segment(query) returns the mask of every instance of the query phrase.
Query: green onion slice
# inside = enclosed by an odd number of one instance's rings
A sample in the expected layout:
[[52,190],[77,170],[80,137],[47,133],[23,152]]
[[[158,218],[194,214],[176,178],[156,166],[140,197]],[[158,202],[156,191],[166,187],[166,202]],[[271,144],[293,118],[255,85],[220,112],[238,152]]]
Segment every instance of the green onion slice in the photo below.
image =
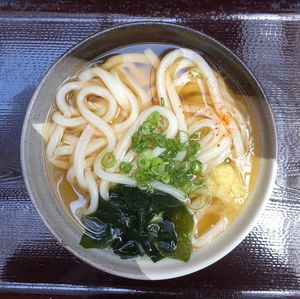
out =
[[157,145],[163,148],[166,148],[167,144],[167,138],[165,136],[161,135],[158,135],[154,136],[154,139]]
[[119,168],[121,172],[127,174],[131,171],[133,167],[130,163],[124,161],[123,160],[120,164]]
[[107,154],[106,152],[102,158],[101,162],[103,167],[107,168],[111,168],[115,166],[116,162],[116,159],[113,153],[111,152],[107,152]]
[[201,173],[202,169],[202,165],[201,161],[197,160],[193,161],[192,161],[190,165],[191,171],[192,173],[196,175]]
[[231,160],[228,156],[224,161],[225,164],[230,164],[231,162]]

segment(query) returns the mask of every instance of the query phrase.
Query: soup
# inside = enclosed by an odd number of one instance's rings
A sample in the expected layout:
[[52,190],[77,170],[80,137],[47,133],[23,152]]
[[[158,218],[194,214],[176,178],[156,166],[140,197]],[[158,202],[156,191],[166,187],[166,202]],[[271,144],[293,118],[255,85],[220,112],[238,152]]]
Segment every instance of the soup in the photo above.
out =
[[81,245],[86,248],[112,248],[114,253],[125,259],[147,255],[155,262],[166,257],[187,261],[193,250],[200,250],[225,231],[241,213],[247,201],[255,166],[253,135],[245,96],[231,78],[225,79],[225,75],[199,54],[192,50],[158,44],[149,44],[122,48],[96,59],[62,84],[57,91],[54,105],[50,108],[48,126],[45,132],[46,148],[45,157],[56,183],[57,190],[68,211],[82,228],[83,234]]

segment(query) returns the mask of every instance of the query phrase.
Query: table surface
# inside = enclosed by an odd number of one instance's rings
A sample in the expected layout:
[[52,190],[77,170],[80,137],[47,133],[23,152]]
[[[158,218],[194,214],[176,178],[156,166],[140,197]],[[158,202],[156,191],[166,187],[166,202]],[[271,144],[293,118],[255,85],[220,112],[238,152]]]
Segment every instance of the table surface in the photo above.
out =
[[[209,1],[122,1],[67,1],[0,1],[0,233],[0,292],[54,294],[92,295],[131,297],[148,296],[172,298],[225,297],[255,298],[300,297],[300,86],[300,6],[299,1],[234,1],[216,5]],[[62,247],[54,238],[42,222],[34,208],[27,193],[22,176],[19,153],[21,128],[27,106],[38,83],[47,70],[58,57],[75,44],[95,33],[118,24],[146,20],[170,22],[190,27],[209,34],[227,46],[242,59],[260,81],[269,99],[275,116],[279,143],[278,172],[272,195],[267,207],[249,236],[234,250],[224,258],[210,267],[188,276],[172,280],[158,282],[130,280],[113,276],[97,270],[80,261]]]

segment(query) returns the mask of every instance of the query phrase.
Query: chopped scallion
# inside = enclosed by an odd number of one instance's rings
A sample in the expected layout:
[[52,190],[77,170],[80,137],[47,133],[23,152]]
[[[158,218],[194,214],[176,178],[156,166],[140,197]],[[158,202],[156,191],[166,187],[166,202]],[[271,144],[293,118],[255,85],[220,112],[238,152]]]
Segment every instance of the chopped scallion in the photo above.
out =
[[[137,168],[134,174],[138,186],[143,189],[148,188],[153,181],[160,181],[179,189],[187,195],[196,184],[199,189],[204,187],[204,179],[199,180],[197,176],[201,175],[202,169],[202,163],[196,157],[200,149],[199,136],[199,131],[190,135],[184,131],[179,131],[175,138],[168,138],[161,132],[161,115],[157,112],[153,112],[139,128],[132,138],[132,150],[138,154],[136,162]],[[153,149],[158,146],[165,149],[163,153],[158,157],[153,156]],[[120,171],[125,173],[132,171],[132,166],[123,164],[122,169],[120,164]],[[177,154],[183,151],[187,153],[182,161],[177,159]],[[181,134],[187,134],[187,142],[181,143]]]
[[157,145],[163,148],[165,148],[167,145],[167,140],[165,136],[161,135],[158,135],[154,136],[154,139]]
[[[204,187],[205,185],[204,179],[202,178],[200,179],[195,179],[193,182],[193,184],[199,186],[200,187]],[[198,188],[197,189],[198,191]]]
[[225,164],[230,164],[231,162],[231,160],[228,156],[224,161]]
[[196,175],[201,173],[202,167],[202,163],[198,160],[194,160],[196,161],[192,161],[190,166],[191,168],[191,172]]
[[190,144],[187,150],[187,156],[190,157],[194,157],[198,152],[200,148],[200,144],[198,143],[194,143]]
[[103,167],[107,168],[111,168],[115,166],[116,162],[116,159],[113,153],[111,152],[107,152],[107,154],[106,152],[102,158],[101,162]]
[[191,134],[190,138],[190,142],[195,142],[199,141],[199,132],[193,132],[195,133]]
[[143,157],[142,157],[138,159],[137,162],[139,167],[145,169],[150,167],[151,163],[151,161],[150,160]]
[[120,164],[119,168],[121,172],[127,174],[131,171],[133,167],[130,163],[124,161],[123,160]]

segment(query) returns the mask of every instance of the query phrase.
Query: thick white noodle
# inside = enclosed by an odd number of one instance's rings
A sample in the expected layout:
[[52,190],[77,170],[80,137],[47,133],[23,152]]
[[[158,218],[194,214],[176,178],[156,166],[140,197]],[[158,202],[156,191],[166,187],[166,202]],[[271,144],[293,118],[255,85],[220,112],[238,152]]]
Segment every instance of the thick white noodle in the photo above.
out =
[[71,166],[69,162],[66,160],[52,159],[54,160],[50,161],[51,164],[57,168],[65,170],[69,169],[70,165]]
[[60,143],[62,139],[64,132],[64,127],[58,126],[57,126],[54,131],[50,139],[46,148],[46,155],[47,159],[52,165],[61,169],[67,169],[69,168],[69,164],[68,162],[64,160],[60,160],[56,159],[55,152],[57,147]]
[[69,206],[72,213],[74,217],[77,221],[81,227],[85,229],[81,221],[82,210],[83,210],[86,204],[86,201],[78,192],[79,198],[71,202]]
[[187,84],[192,81],[192,76],[190,71],[188,70],[184,71],[186,72],[181,72],[185,69],[188,69],[196,65],[188,59],[182,58],[178,64],[178,65],[175,70],[174,75],[174,84],[176,88],[177,86],[179,93],[183,87]]
[[250,147],[249,146],[249,145],[251,138],[249,127],[249,123],[250,123],[249,119],[246,120],[242,114],[241,114],[236,108],[232,114],[233,118],[235,118],[237,124],[238,124],[240,131],[242,139],[243,145],[244,143],[245,149]]
[[134,63],[145,64],[149,64],[149,60],[147,58],[144,54],[136,53],[127,53],[129,54],[124,54],[116,55],[106,60],[106,62],[102,64],[102,67],[105,69],[109,69],[119,64],[126,63]]
[[214,146],[219,143],[225,132],[223,131],[222,127],[216,124],[216,122],[210,119],[203,119],[201,120],[196,122],[192,125],[190,127],[190,133],[193,133],[198,131],[204,128],[210,128],[210,132],[206,135],[200,140],[200,144],[201,146],[199,154],[201,155],[201,153],[206,152],[212,148]]
[[77,90],[81,87],[81,83],[79,82],[69,82],[64,84],[58,89],[56,96],[56,104],[58,108],[63,114],[63,115],[67,117],[71,117],[75,113],[72,111],[72,107],[66,102],[66,95],[70,92],[76,90]]
[[70,155],[74,153],[74,146],[70,145],[61,145],[63,146],[58,146],[55,151],[55,156],[61,156]]
[[52,119],[57,125],[67,127],[76,127],[81,126],[87,124],[87,121],[82,117],[67,117],[63,116],[60,112],[57,111],[53,113],[52,118]]
[[129,163],[133,161],[136,157],[137,154],[131,150],[129,150],[126,154],[123,159],[123,161]]
[[227,87],[226,86],[225,81],[221,78],[219,76],[218,80],[220,91],[223,97],[224,101],[228,102],[228,103],[233,105],[235,104],[235,100],[233,98],[230,94]]
[[200,108],[194,116],[197,117],[202,117],[210,119],[214,121],[219,124],[219,127],[220,125],[225,132],[226,130],[222,122],[220,122],[220,118],[217,115],[209,105],[207,105],[203,108]]
[[158,97],[159,99],[163,98],[165,103],[165,107],[171,108],[171,105],[169,97],[168,97],[166,88],[165,83],[165,76],[168,69],[180,55],[178,55],[177,50],[175,50],[165,55],[161,61],[157,70],[156,77],[156,84]]
[[79,110],[82,115],[87,121],[91,123],[99,130],[103,132],[107,140],[107,149],[108,151],[113,149],[114,148],[116,143],[116,139],[114,131],[110,125],[108,124],[102,119],[96,115],[87,108],[85,104],[85,97],[89,94],[89,90],[87,89],[88,90],[83,89],[78,93],[77,98],[77,105]]
[[[48,122],[40,126],[40,124],[39,123],[35,124],[33,124],[34,129],[37,129],[37,131],[41,134],[44,139],[44,140],[47,145],[56,127],[56,124],[52,122]],[[37,128],[38,125],[38,129]]]
[[[158,98],[164,97],[165,101],[167,107],[170,107],[170,100],[167,94],[165,83],[165,75],[168,69],[177,59],[182,57],[187,58],[191,61],[191,64],[195,64],[199,67],[200,61],[202,66],[204,64],[204,68],[202,67],[199,69],[203,68],[205,72],[210,74],[212,71],[211,69],[203,58],[198,54],[193,51],[186,49],[177,49],[173,51],[172,51],[166,55],[165,55],[160,64],[157,71],[157,81],[156,79]],[[186,82],[184,82],[184,86],[189,80],[188,76]],[[188,65],[186,61],[182,64]],[[199,56],[199,57],[195,56],[195,54]]]
[[184,59],[181,59],[176,68],[174,72],[174,78],[178,77],[179,74],[184,70],[188,68],[190,68],[194,66],[194,63],[188,59],[182,58]]
[[177,55],[182,56],[189,59],[195,63],[199,69],[201,74],[205,77],[208,88],[211,96],[214,102],[216,109],[219,113],[222,112],[224,105],[223,106],[223,101],[219,88],[218,82],[214,72],[202,56],[197,53],[196,52],[189,49],[179,49],[174,51],[174,52],[178,50]]
[[199,121],[194,123],[194,124],[190,126],[189,131],[191,134],[196,132],[206,127],[212,129],[210,130],[215,130],[215,129],[217,126],[216,122],[212,120],[208,119],[204,119]]
[[84,162],[84,167],[87,168],[91,168],[93,166],[94,158],[96,157],[86,157],[85,161]]
[[198,112],[200,108],[198,105],[188,104],[183,104],[182,107],[183,107],[183,111],[186,113],[193,113],[193,114]]
[[235,120],[232,117],[231,122],[231,133],[235,150],[236,152],[236,158],[243,157],[245,153],[241,135],[240,131],[237,125]]
[[129,111],[130,110],[130,106],[127,100],[125,95],[122,92],[119,86],[119,84],[113,75],[109,72],[102,68],[98,66],[92,68],[84,71],[79,75],[79,79],[82,81],[88,81],[95,77],[99,77],[104,83],[107,87],[111,93],[118,102],[118,103],[125,111]]
[[[135,179],[127,176],[127,175],[116,173],[112,173],[104,171],[101,169],[102,170],[98,170],[97,175],[99,174],[105,178],[105,180],[112,183],[121,184],[132,186],[136,186],[137,184]],[[104,199],[108,199],[108,193],[105,197]],[[100,187],[100,193],[102,197],[101,191],[101,189]]]
[[50,161],[54,159],[55,155],[55,150],[59,143],[60,143],[64,133],[64,127],[58,126],[57,125],[48,143],[46,150],[46,155],[48,160]]
[[86,156],[86,152],[89,144],[94,132],[94,128],[93,126],[89,124],[82,133],[79,139],[75,149],[73,165],[74,165],[74,173],[77,180],[81,188],[85,190],[87,189],[87,186],[86,181],[84,175],[84,161]]
[[[220,91],[224,99],[225,100],[224,105],[226,109],[230,114],[233,119],[230,124],[233,141],[234,146],[236,151],[236,157],[239,158],[243,157],[245,154],[245,150],[244,145],[247,144],[247,140],[249,140],[248,136],[247,135],[248,130],[244,128],[247,127],[247,123],[241,112],[237,109],[236,110],[234,100],[228,91],[224,81],[223,80],[219,80],[220,85]],[[230,104],[227,103],[229,102]]]
[[76,184],[75,179],[74,170],[74,166],[72,166],[67,170],[66,177],[67,179],[70,184],[74,185]]
[[115,124],[114,126],[115,130],[117,133],[121,133],[127,130],[136,120],[138,116],[139,112],[138,102],[135,96],[131,91],[122,81],[119,76],[117,72],[112,73],[115,77],[115,78],[119,85],[120,91],[125,95],[127,99],[130,104],[130,107],[131,111],[129,117],[124,121],[120,123]]
[[230,111],[230,113],[232,116],[234,118],[241,129],[245,126],[247,125],[247,121],[243,114],[232,104],[225,103],[225,105],[228,111]]
[[106,139],[104,138],[100,138],[96,139],[90,143],[88,147],[86,152],[86,156],[87,156],[93,153],[98,150],[102,147],[106,145],[107,143]]
[[164,153],[166,149],[161,147],[158,147],[154,148],[153,152],[153,156],[156,157],[160,156],[160,154],[161,156],[163,152]]
[[[120,123],[118,123],[114,125],[115,131],[119,134],[127,130],[136,120],[138,116],[139,110],[137,100],[135,96],[127,87],[122,81],[119,76],[117,72],[116,71],[112,73],[115,76],[116,80],[119,84],[119,88],[123,91],[121,92],[126,95],[126,97],[130,104],[131,108],[131,112],[128,118],[124,121]],[[109,181],[102,177],[102,179],[100,183],[100,194],[106,194],[106,198],[104,199],[108,198],[108,191]],[[109,172],[112,172],[116,169],[110,169]],[[104,153],[100,156],[102,157]]]
[[[86,156],[87,156],[93,153],[98,150],[102,147],[107,144],[106,139],[102,138],[99,138],[93,141],[89,144],[86,152]],[[78,140],[78,137],[75,144],[69,145],[61,145],[56,148],[55,153],[56,156],[71,155],[74,153],[76,144],[77,144]],[[72,135],[68,135],[71,137],[72,137]]]
[[88,101],[87,100],[87,105],[90,110],[93,111],[100,111],[98,112],[102,114],[99,116],[103,116],[104,115],[104,111],[103,110],[105,109],[104,105],[100,104],[101,103],[96,103]]
[[77,144],[79,137],[77,137],[73,135],[65,135],[63,138],[63,143],[64,143],[75,146]]
[[222,218],[208,231],[198,238],[193,238],[192,241],[193,246],[199,248],[197,247],[202,247],[208,244],[227,228],[228,224],[229,223],[227,218],[225,217],[223,218]]
[[228,149],[224,150],[225,151],[213,159],[207,162],[208,166],[206,168],[204,172],[205,173],[209,172],[213,167],[218,165],[224,163],[224,160],[229,156],[231,151],[229,147]]
[[70,169],[68,168],[72,165],[66,160],[53,159],[53,160],[49,162],[55,167],[60,169],[65,170]]
[[215,158],[216,157],[222,153],[230,148],[232,140],[230,137],[223,137],[218,144],[202,152],[197,156],[197,159],[201,161],[203,163],[205,163],[211,159]]
[[210,142],[212,142],[215,135],[216,134],[211,133],[213,132],[211,130],[209,133],[202,138],[201,138],[199,142],[201,146],[200,150],[201,150]]
[[98,190],[97,184],[95,179],[90,168],[87,168],[85,171],[85,176],[88,192],[89,190],[90,200],[89,207],[87,208],[86,213],[86,214],[90,214],[96,211],[96,210],[98,206],[99,199]]
[[[207,142],[202,144],[202,147],[200,149],[199,154],[203,153],[204,151],[208,151],[212,149],[212,148],[217,146],[217,145],[220,141],[223,136],[224,138],[224,135],[219,133],[213,132],[212,133],[212,138]],[[232,147],[230,146],[227,148],[229,149]]]
[[157,69],[158,65],[159,65],[160,61],[157,55],[149,48],[147,48],[144,52],[145,57],[147,58],[150,63],[154,68],[155,69]]
[[118,105],[116,100],[112,94],[106,89],[102,87],[98,86],[93,86],[89,85],[91,86],[87,86],[83,89],[86,96],[91,95],[95,95],[99,97],[104,98],[108,103],[108,109],[106,113],[101,118],[107,122],[108,122],[112,121],[115,117],[117,112]]
[[135,80],[142,88],[144,87],[143,85],[146,81],[149,85],[149,82],[150,70],[145,70],[145,68],[138,67],[133,63],[122,63],[124,64],[115,67],[111,69],[111,73],[113,73],[115,69],[121,67],[126,70],[126,72],[130,73],[130,74]]
[[[186,122],[181,103],[181,100],[179,96],[176,91],[175,87],[174,86],[168,73],[167,71],[166,78],[166,87],[167,91],[171,104],[172,107],[178,120],[179,127],[180,133],[179,132],[180,140],[182,144],[188,141],[188,135],[185,133],[188,131]],[[182,161],[186,155],[186,151],[182,151],[177,154],[176,159],[177,160]]]
[[144,109],[150,106],[151,104],[151,99],[150,97],[135,80],[132,76],[125,71],[122,67],[119,67],[118,69],[125,78],[129,84],[130,86],[135,92],[138,96],[141,102],[141,108]]
[[187,199],[187,198],[184,193],[174,187],[170,185],[168,185],[158,181],[153,181],[150,185],[155,189],[169,194],[174,197],[181,201],[181,202],[186,203]]
[[[182,107],[181,100],[178,94],[177,93],[175,88],[168,73],[166,75],[166,87],[170,102],[174,112],[178,120],[179,128],[179,130],[186,132],[188,131],[186,122]],[[180,137],[181,144],[187,141],[188,137],[186,133],[181,132]]]
[[206,94],[205,88],[203,84],[202,79],[199,79],[198,77],[197,82],[198,86],[200,90],[202,98],[203,101],[205,106],[208,107],[207,103]]

